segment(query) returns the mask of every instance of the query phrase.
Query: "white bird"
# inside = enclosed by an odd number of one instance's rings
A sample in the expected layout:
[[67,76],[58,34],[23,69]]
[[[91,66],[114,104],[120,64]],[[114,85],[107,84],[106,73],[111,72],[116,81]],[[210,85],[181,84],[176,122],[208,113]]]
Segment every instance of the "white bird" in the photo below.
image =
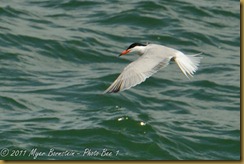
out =
[[123,91],[135,86],[143,82],[155,73],[160,69],[166,67],[169,63],[169,61],[173,59],[177,63],[179,67],[186,77],[191,76],[197,71],[200,61],[202,57],[197,56],[200,54],[192,55],[186,55],[179,51],[175,49],[168,47],[160,45],[154,44],[149,44],[145,45],[140,43],[133,43],[125,50],[118,56],[122,56],[131,52],[138,52],[139,58],[125,67],[121,74],[118,77],[103,93],[113,93]]

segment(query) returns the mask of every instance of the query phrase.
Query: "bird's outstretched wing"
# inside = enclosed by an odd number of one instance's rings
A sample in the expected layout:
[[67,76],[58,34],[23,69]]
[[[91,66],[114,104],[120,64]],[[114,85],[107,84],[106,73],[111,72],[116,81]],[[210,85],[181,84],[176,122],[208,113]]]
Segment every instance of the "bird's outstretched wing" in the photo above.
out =
[[119,92],[128,89],[137,85],[143,82],[144,81],[149,77],[158,71],[159,69],[167,66],[171,58],[172,57],[163,58],[160,56],[152,58],[147,56],[142,56],[136,60],[125,67],[121,74],[118,77],[104,93],[108,93]]

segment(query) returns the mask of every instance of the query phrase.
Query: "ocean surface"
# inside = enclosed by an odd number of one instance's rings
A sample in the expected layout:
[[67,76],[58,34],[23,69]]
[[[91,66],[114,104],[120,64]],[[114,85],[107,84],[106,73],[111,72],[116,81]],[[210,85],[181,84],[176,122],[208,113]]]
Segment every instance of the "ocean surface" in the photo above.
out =
[[[117,0],[0,0],[0,7],[0,159],[7,160],[139,160],[240,160],[240,2],[236,0],[223,0],[219,1],[207,0],[169,0],[133,0],[129,1]],[[185,77],[173,60],[166,68],[161,70],[141,84],[126,91],[115,94],[103,94],[104,90],[113,82],[126,65],[139,57],[134,53],[120,57],[117,56],[133,42],[150,43],[160,44],[177,49],[188,55],[200,53],[203,58],[198,71],[190,80]]]

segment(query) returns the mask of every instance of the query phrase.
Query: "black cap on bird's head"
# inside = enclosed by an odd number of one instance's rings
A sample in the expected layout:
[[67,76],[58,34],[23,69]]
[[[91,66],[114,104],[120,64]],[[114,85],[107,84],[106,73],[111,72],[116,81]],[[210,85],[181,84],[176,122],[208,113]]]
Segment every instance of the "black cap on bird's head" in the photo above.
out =
[[147,46],[141,43],[134,43],[130,45],[127,49],[127,50],[133,48],[137,46]]
[[130,52],[132,48],[133,48],[137,46],[147,46],[144,44],[135,42],[135,43],[132,44],[125,50],[118,56],[120,56],[124,55]]

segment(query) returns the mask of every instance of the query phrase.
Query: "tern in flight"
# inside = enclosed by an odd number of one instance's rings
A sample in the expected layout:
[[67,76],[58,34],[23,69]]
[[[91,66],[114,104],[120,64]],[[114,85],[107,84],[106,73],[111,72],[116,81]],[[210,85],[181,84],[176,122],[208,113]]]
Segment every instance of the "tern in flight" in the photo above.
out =
[[125,50],[118,56],[122,56],[131,52],[137,52],[140,56],[139,58],[128,65],[124,68],[122,72],[114,82],[106,89],[104,93],[114,93],[126,90],[139,84],[143,82],[155,73],[162,68],[166,67],[172,59],[176,62],[183,73],[187,77],[191,76],[197,71],[200,61],[202,57],[199,57],[199,54],[193,55],[187,55],[175,49],[161,45],[155,44],[149,44],[145,45],[140,43],[133,43]]

